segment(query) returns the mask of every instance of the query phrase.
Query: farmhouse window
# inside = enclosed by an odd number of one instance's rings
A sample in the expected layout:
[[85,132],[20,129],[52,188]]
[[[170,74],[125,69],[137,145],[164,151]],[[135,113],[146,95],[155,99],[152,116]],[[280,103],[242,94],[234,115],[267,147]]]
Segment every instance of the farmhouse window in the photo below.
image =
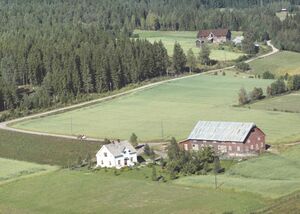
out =
[[107,157],[107,153],[105,151],[104,156]]

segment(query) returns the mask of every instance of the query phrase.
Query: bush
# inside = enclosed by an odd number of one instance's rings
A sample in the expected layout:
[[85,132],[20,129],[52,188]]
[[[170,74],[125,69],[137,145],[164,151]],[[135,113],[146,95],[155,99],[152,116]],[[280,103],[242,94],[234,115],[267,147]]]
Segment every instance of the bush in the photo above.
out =
[[267,71],[263,73],[262,76],[263,79],[275,79],[275,75],[268,71]]
[[244,62],[240,62],[236,64],[236,68],[239,70],[244,72],[250,70],[250,68],[249,64],[248,64]]

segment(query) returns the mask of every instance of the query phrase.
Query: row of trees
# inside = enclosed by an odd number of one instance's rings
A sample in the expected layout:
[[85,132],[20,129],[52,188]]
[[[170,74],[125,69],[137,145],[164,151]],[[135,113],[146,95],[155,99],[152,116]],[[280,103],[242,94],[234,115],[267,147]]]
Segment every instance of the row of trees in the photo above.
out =
[[[300,75],[295,75],[286,77],[285,81],[285,77],[282,77],[273,82],[270,86],[268,86],[266,90],[267,96],[271,96],[278,95],[284,93],[288,91],[293,91],[300,90]],[[256,88],[256,87],[249,93],[244,89],[246,88],[241,88],[238,94],[238,100],[240,105],[243,105],[248,103],[252,101],[259,100],[265,98],[262,88]]]

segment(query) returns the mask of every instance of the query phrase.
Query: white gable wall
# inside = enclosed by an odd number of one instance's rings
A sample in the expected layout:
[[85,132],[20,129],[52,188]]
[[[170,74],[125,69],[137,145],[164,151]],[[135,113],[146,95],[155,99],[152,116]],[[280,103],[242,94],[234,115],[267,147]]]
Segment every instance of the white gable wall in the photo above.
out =
[[[133,166],[136,162],[137,164],[137,155],[136,153],[132,154],[130,154],[129,149],[125,149],[123,153],[119,156],[115,157],[110,152],[104,145],[99,151],[96,156],[97,160],[97,166],[110,168],[114,167],[119,168],[126,166],[125,161],[127,164],[127,166]],[[105,158],[105,152],[107,156]]]

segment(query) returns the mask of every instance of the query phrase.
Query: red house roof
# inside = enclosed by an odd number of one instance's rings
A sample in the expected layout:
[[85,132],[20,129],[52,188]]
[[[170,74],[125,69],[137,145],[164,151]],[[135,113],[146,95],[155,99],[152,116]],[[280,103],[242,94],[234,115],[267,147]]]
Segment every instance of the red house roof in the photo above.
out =
[[209,29],[207,30],[200,30],[197,35],[197,38],[206,37],[208,37],[210,34],[211,33],[215,34],[213,35],[219,37],[224,36],[226,37],[229,31],[228,29]]

